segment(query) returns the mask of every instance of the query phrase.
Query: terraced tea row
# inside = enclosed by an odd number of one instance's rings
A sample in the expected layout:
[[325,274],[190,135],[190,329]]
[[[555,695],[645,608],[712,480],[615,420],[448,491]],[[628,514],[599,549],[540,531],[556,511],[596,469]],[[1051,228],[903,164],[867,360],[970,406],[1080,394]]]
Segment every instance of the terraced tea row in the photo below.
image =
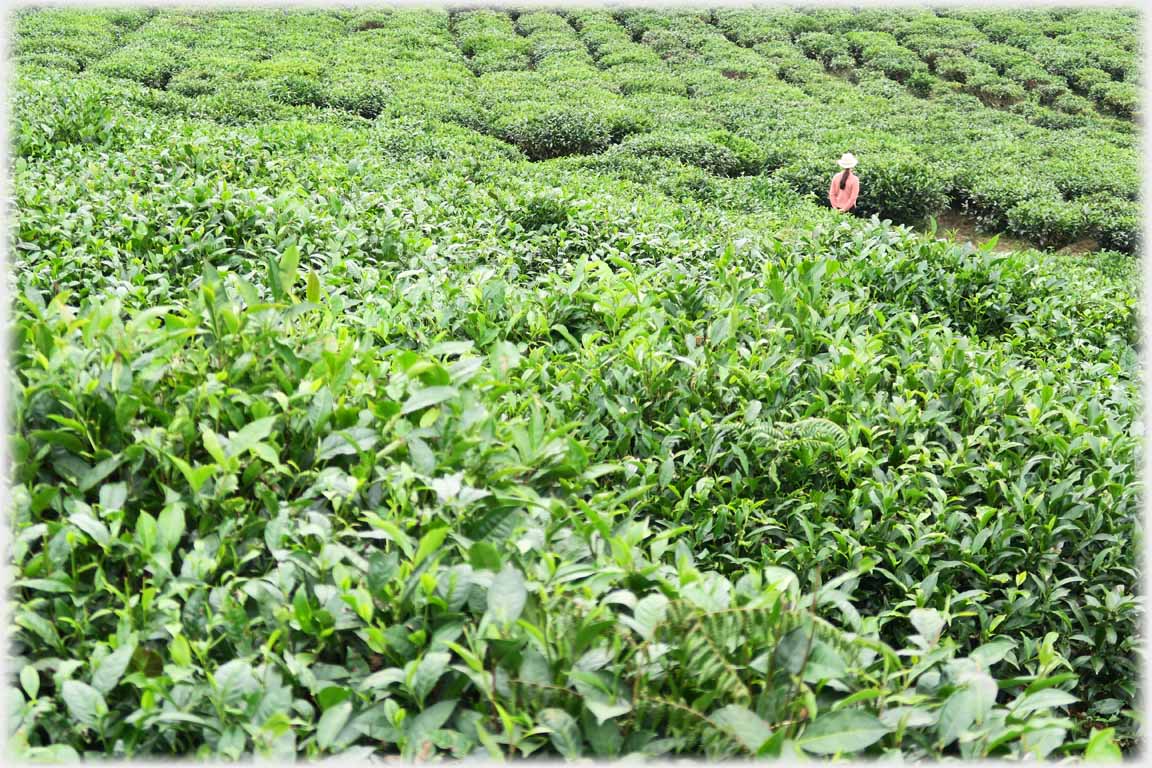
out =
[[[1120,251],[1070,255],[970,247],[892,224],[953,204],[1051,243],[1090,234],[1115,247],[1135,248],[1135,164],[1131,123],[1087,113],[1057,127],[942,86],[925,96],[879,72],[886,44],[871,12],[377,11],[22,12],[15,41],[12,401],[12,748],[24,758],[465,757],[1111,757],[1137,745],[1139,465],[1136,259]],[[970,25],[997,45],[1018,45],[995,21],[1031,16],[891,13],[887,30],[909,52]],[[862,217],[839,215],[816,199],[847,141],[861,157]],[[1044,30],[1064,17],[1129,51],[1124,13],[1088,17],[1037,12]],[[848,38],[857,82],[828,73]],[[986,167],[991,146],[1007,165]]]

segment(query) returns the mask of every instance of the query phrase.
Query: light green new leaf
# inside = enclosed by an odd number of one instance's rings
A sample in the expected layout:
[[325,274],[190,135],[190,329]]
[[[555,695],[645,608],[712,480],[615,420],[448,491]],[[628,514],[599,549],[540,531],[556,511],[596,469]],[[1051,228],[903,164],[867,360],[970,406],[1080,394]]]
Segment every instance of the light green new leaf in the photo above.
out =
[[205,449],[212,457],[217,464],[224,465],[228,465],[228,456],[220,442],[219,436],[214,432],[206,427],[202,427],[201,431],[202,441]]
[[185,667],[190,665],[192,660],[191,649],[189,643],[183,635],[177,635],[169,645],[169,650],[172,661],[178,665]]
[[320,282],[315,272],[309,272],[307,279],[306,298],[309,303],[318,303],[320,299]]
[[1122,752],[1114,740],[1115,728],[1107,728],[1094,731],[1091,736],[1084,753],[1085,760],[1095,762],[1123,762]]
[[442,546],[449,532],[449,528],[445,527],[440,527],[429,531],[421,538],[415,555],[413,559],[413,566],[418,565]]

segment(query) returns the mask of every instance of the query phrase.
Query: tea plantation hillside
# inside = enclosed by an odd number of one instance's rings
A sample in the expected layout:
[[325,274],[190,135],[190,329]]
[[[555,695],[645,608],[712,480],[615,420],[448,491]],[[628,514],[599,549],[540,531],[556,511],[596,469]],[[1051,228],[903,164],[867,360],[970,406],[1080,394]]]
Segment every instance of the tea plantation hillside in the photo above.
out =
[[[13,19],[10,438],[10,750],[24,758],[455,757],[1118,757],[1137,748],[1141,432],[1137,349],[1138,15],[1128,10],[773,10],[674,12],[633,10],[21,11]],[[1007,252],[917,233],[926,218],[948,211],[1037,246]],[[841,152],[857,154],[862,193],[854,216],[831,211],[822,199]]]

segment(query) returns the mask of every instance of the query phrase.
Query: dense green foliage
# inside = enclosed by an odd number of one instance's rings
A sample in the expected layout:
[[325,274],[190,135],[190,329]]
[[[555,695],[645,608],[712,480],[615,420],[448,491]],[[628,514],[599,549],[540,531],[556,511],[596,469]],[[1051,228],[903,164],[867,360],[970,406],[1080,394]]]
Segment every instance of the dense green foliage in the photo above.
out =
[[[1135,17],[1125,12],[718,11],[713,13],[375,10],[210,13],[34,11],[15,18],[12,366],[14,596],[10,736],[23,757],[117,756],[544,755],[1111,757],[1136,741],[1140,433],[1135,284],[1135,132],[1102,98],[1064,114],[1045,96],[1131,82]],[[1078,256],[972,247],[903,227],[952,205],[1048,246],[1090,235],[1110,250]],[[818,202],[845,147],[861,156],[861,217],[837,215]]]

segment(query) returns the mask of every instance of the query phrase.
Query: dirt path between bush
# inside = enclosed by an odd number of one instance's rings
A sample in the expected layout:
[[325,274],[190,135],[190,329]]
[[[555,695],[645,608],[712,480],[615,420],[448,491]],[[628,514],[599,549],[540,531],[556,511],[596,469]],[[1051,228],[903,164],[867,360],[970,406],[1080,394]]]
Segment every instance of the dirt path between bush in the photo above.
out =
[[[974,245],[982,245],[992,239],[995,233],[987,233],[978,230],[973,218],[954,210],[948,210],[936,216],[937,226],[936,236],[940,239],[951,239],[957,242],[970,242]],[[1026,240],[1001,233],[993,250],[1000,252],[1034,249],[1032,250],[1051,251]],[[1099,245],[1095,240],[1085,238],[1055,251],[1064,254],[1082,254],[1100,250]],[[927,224],[920,230],[927,233]]]

